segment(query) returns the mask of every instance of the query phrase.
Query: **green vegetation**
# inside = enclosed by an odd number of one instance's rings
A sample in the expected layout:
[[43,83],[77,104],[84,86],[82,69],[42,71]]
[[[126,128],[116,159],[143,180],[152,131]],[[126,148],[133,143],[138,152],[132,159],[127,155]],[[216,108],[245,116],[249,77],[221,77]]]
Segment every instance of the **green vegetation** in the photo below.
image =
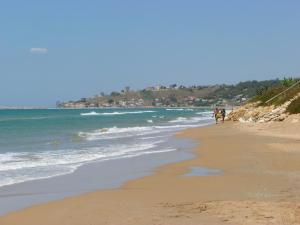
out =
[[291,114],[295,114],[300,113],[300,98],[297,99],[291,102],[292,103],[288,106],[287,111],[288,112]]
[[112,91],[110,95],[113,97],[116,97],[122,95],[118,92],[113,91],[113,93]]
[[297,85],[281,95],[268,102],[271,98],[286,90],[297,82],[299,79],[288,78],[284,78],[284,79],[280,81],[280,83],[274,86],[272,86],[268,88],[263,88],[258,91],[256,96],[250,101],[255,102],[259,101],[261,106],[268,105],[280,105],[291,99],[297,94],[300,92],[300,84]]
[[115,101],[113,99],[109,99],[106,101],[110,104],[111,104]]
[[243,95],[249,98],[250,96],[250,98],[254,96],[259,92],[266,89],[280,84],[280,80],[276,79],[276,80],[256,81],[257,80],[251,81],[241,82],[236,85],[221,85],[219,89],[215,91],[215,93],[211,96],[215,97],[220,98],[231,98],[238,95]]
[[145,90],[141,91],[141,93],[142,97],[146,100],[152,100],[153,98],[153,92],[150,90]]
[[290,77],[288,78],[284,77],[284,78],[281,82],[281,83],[283,86],[288,87],[292,86],[296,81],[294,78]]

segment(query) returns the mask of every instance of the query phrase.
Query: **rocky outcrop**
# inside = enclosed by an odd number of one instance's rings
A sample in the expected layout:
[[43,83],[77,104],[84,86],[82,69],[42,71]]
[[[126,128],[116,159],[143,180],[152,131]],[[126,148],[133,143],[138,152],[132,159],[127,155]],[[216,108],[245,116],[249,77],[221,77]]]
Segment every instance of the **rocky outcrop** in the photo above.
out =
[[273,106],[275,105],[267,106],[259,106],[259,102],[245,104],[245,105],[233,110],[228,116],[227,119],[232,121],[249,122],[254,122],[263,123],[273,121],[281,121],[285,120],[288,116],[289,115],[286,111],[287,108],[292,101],[295,100],[300,97],[300,92],[298,95],[283,104],[279,106]]

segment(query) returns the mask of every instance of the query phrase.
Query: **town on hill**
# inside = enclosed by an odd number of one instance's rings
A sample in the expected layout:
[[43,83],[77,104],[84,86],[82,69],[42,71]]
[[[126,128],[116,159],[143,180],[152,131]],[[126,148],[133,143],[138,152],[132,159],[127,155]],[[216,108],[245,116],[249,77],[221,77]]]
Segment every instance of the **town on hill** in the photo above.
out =
[[274,80],[256,81],[249,81],[243,82],[233,85],[224,84],[220,85],[197,85],[187,86],[174,84],[167,86],[159,85],[152,87],[148,87],[141,90],[131,90],[129,86],[120,91],[114,91],[109,94],[102,93],[91,97],[85,97],[75,101],[59,102],[56,104],[58,108],[85,108],[108,107],[206,107],[221,106],[228,107],[240,105],[248,100],[260,92],[280,83],[279,79]]

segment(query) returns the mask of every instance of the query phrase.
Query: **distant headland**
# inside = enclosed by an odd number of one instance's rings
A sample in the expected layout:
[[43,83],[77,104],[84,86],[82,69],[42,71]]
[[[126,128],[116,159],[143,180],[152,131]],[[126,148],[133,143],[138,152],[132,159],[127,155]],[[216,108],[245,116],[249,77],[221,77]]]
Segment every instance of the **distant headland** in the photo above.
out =
[[57,102],[56,105],[59,108],[84,108],[107,107],[197,107],[230,106],[237,106],[242,104],[260,92],[268,88],[279,84],[281,80],[277,79],[272,80],[258,81],[247,81],[232,85],[225,84],[213,85],[194,85],[188,86],[173,84],[168,86],[160,85],[145,88],[141,90],[132,90],[129,86],[120,91],[114,91],[109,94],[102,93],[89,97],[84,97],[78,100],[65,102]]

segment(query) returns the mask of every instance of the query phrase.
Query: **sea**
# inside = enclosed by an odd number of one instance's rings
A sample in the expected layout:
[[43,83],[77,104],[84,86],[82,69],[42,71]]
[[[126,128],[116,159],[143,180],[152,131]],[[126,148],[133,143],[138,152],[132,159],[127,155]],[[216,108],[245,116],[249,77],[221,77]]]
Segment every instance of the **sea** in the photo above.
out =
[[210,109],[188,108],[162,108],[120,109],[115,109],[6,109],[0,110],[0,187],[25,182],[70,174],[87,163],[129,158],[152,154],[159,154],[179,150],[176,146],[172,144],[171,138],[177,132],[187,128],[207,125],[213,123],[212,113]]

